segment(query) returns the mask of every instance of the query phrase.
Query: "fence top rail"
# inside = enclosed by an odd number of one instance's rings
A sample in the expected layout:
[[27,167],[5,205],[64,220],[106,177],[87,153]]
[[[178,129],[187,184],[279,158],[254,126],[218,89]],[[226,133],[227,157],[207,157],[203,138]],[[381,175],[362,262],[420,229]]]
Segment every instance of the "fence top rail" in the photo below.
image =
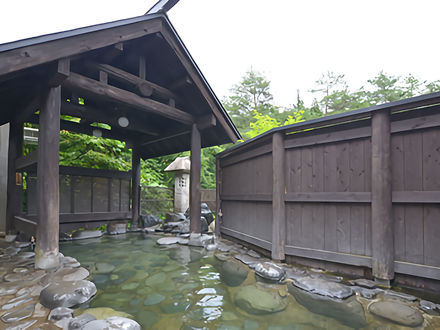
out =
[[372,106],[356,110],[349,111],[342,113],[323,117],[288,125],[274,128],[268,131],[242,143],[236,145],[216,155],[217,158],[223,158],[236,151],[256,141],[264,139],[277,132],[281,132],[285,134],[301,131],[306,129],[339,124],[346,122],[370,117],[374,112],[387,110],[391,112],[395,112],[404,110],[408,110],[424,106],[430,106],[440,103],[440,92],[436,92],[419,96],[382,104]]

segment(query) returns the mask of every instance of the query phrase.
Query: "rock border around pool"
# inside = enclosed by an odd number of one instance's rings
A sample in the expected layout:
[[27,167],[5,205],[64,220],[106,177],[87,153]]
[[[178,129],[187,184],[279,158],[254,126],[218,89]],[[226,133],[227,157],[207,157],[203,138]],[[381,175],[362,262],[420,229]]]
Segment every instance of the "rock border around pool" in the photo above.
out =
[[[28,242],[16,242],[14,235],[9,235],[6,240],[0,241],[0,329],[33,329],[57,327],[63,329],[117,329],[141,330],[140,326],[136,321],[119,315],[117,311],[108,309],[105,319],[99,319],[93,315],[85,314],[73,317],[73,308],[88,301],[96,295],[97,291],[94,283],[86,279],[89,275],[89,271],[81,266],[79,262],[74,258],[59,254],[60,260],[60,265],[56,269],[42,270],[35,269],[34,262],[35,255],[30,249]],[[81,239],[101,237],[104,233],[97,231],[82,231]]]

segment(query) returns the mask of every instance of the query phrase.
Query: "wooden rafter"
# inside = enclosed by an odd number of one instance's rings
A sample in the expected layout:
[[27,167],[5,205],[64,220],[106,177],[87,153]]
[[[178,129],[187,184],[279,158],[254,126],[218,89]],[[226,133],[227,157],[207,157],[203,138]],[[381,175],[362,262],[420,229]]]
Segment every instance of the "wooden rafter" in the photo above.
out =
[[170,106],[150,99],[141,97],[134,93],[113,86],[107,85],[84,76],[72,72],[69,77],[64,81],[63,86],[71,90],[78,91],[86,96],[90,96],[92,98],[102,98],[122,104],[129,107],[134,108],[153,114],[168,118],[188,125],[194,123],[195,118],[190,114]]

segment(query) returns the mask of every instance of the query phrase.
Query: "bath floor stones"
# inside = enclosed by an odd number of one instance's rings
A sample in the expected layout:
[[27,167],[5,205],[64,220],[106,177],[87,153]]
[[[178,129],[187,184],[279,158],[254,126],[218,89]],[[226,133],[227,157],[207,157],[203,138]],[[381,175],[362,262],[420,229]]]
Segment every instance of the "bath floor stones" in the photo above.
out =
[[276,290],[272,290],[252,285],[251,285],[240,288],[235,295],[234,299],[236,305],[245,311],[251,314],[265,314],[279,312],[283,310],[287,307],[288,301],[287,297],[282,297]]

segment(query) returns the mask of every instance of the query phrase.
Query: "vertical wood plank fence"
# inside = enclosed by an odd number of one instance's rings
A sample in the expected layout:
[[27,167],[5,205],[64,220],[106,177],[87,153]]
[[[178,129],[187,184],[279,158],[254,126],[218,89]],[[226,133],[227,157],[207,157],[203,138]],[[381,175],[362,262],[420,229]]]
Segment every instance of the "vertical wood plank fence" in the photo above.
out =
[[287,256],[292,256],[369,268],[376,279],[391,280],[396,273],[440,280],[440,254],[437,250],[440,238],[440,92],[423,96],[277,128],[217,155],[218,205],[220,217],[219,233],[256,245],[271,252],[273,259],[282,260]]

